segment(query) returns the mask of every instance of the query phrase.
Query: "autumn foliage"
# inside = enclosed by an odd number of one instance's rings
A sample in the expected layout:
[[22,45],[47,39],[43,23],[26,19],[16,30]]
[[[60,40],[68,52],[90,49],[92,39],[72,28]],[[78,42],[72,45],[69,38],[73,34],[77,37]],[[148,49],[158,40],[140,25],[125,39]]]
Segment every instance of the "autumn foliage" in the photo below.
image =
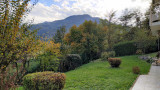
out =
[[[17,79],[20,79],[23,74],[20,73],[25,73],[25,67],[26,63],[29,59],[30,58],[34,57],[34,56],[38,50],[38,40],[36,36],[36,31],[29,31],[28,28],[31,25],[24,23],[22,23],[24,15],[28,10],[27,5],[28,7],[28,2],[31,0],[3,0],[3,2],[1,2],[0,9],[1,7],[0,18],[0,76],[1,74],[0,79],[1,80],[0,87],[1,90],[7,90],[11,88],[16,85],[17,81]],[[12,71],[16,71],[11,73],[13,74],[12,75],[8,73],[10,70],[8,70],[14,63],[16,67],[17,68],[13,68]],[[20,62],[19,67],[17,63],[17,62]],[[5,86],[7,87],[2,87]]]
[[58,42],[57,44],[52,41],[48,40],[50,41],[41,41],[41,47],[42,45],[41,50],[40,54],[39,52],[38,60],[40,60],[40,65],[39,69],[41,69],[38,71],[57,71],[58,69],[59,63],[59,59],[57,58],[61,56],[60,48],[60,44]]
[[69,45],[71,50],[70,49],[70,53],[75,54],[79,54],[83,57],[81,58],[85,61],[82,63],[87,63],[92,60],[96,59],[100,57],[100,53],[104,50],[106,43],[105,44],[105,39],[107,32],[107,27],[103,27],[98,24],[95,22],[90,21],[86,21],[78,27],[76,25],[72,26],[69,32],[65,35],[64,40],[65,44]]

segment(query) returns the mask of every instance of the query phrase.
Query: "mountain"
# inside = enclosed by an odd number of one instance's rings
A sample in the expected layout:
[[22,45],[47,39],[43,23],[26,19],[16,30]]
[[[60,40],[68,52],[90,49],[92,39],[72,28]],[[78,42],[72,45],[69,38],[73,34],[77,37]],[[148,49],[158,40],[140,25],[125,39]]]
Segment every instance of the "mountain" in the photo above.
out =
[[74,25],[78,26],[84,22],[86,20],[96,21],[99,22],[99,18],[95,17],[91,17],[90,15],[86,14],[82,15],[76,15],[70,16],[62,20],[59,20],[51,22],[46,22],[38,24],[34,24],[31,29],[39,29],[38,34],[39,35],[44,37],[45,36],[49,37],[49,38],[53,36],[57,29],[61,26],[66,26],[67,31],[65,32],[68,32],[70,28]]

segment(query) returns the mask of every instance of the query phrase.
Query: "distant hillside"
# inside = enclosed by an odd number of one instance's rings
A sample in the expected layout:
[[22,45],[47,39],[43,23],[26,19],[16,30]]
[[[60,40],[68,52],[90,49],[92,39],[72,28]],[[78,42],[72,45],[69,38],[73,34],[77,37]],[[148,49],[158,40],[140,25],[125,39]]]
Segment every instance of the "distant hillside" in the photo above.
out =
[[56,31],[60,26],[66,26],[67,32],[70,30],[68,29],[74,25],[77,25],[78,26],[84,22],[86,20],[96,21],[99,22],[99,18],[95,17],[91,17],[90,15],[85,14],[83,15],[74,15],[66,18],[66,19],[54,21],[52,22],[46,22],[38,24],[33,25],[32,28],[33,29],[39,29],[38,34],[38,35],[43,36],[52,37]]

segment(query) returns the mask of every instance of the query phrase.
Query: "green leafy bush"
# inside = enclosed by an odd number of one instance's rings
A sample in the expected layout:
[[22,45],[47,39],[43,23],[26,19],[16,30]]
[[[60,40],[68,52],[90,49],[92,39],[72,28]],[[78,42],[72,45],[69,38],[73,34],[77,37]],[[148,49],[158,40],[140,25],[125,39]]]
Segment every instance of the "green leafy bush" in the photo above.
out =
[[26,66],[27,73],[32,73],[38,71],[40,67],[40,61],[35,59],[33,59],[29,61],[29,66],[30,67]]
[[134,74],[139,74],[140,73],[140,69],[137,65],[136,67],[133,67],[132,70]]
[[103,52],[101,55],[101,60],[103,61],[107,61],[109,59],[107,58],[114,57],[115,57],[115,52],[113,51],[109,51],[111,52]]
[[38,57],[38,59],[40,62],[40,66],[39,71],[57,71],[59,66],[59,60],[56,56],[56,55],[49,53],[51,52],[47,52],[43,54]]
[[81,55],[75,54],[69,54],[64,57],[66,58],[63,58],[60,62],[60,68],[59,66],[60,70],[61,71],[65,72],[71,70],[72,70],[82,65],[82,60],[80,56]]
[[119,58],[108,58],[108,61],[112,68],[113,67],[119,67],[119,66],[121,63],[121,59]]
[[65,78],[66,80],[65,75],[66,74],[60,73],[56,73],[47,71],[45,72],[40,72],[29,74],[28,73],[25,77],[24,75],[23,81],[23,85],[25,90],[61,90],[63,89],[65,84]]
[[116,54],[116,56],[122,56],[127,55],[131,55],[135,54],[137,49],[135,43],[136,42],[130,41],[126,42],[122,42],[115,45],[114,46],[114,50]]

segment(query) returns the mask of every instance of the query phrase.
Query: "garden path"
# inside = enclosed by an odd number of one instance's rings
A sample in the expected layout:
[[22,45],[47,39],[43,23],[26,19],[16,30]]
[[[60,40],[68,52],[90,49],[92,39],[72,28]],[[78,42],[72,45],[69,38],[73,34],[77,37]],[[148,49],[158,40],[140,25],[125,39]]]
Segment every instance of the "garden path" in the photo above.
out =
[[156,66],[152,65],[150,69],[150,71],[148,75],[140,75],[137,80],[133,87],[132,86],[131,90],[160,90],[160,66]]

